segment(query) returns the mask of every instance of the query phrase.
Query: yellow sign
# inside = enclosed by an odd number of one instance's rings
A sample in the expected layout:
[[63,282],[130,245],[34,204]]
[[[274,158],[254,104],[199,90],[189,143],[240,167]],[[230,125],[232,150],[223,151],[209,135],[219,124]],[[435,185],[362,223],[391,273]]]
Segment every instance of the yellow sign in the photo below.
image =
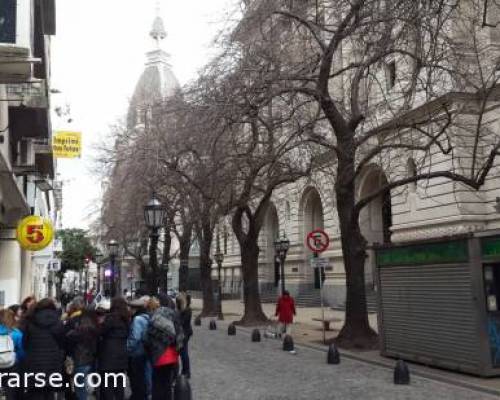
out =
[[21,220],[17,228],[17,239],[23,249],[33,251],[38,251],[43,249],[49,245],[53,241],[54,232],[52,224],[48,219],[37,216],[29,216]]
[[52,146],[54,157],[59,158],[74,158],[81,157],[82,143],[81,132],[59,131],[54,133],[53,139]]

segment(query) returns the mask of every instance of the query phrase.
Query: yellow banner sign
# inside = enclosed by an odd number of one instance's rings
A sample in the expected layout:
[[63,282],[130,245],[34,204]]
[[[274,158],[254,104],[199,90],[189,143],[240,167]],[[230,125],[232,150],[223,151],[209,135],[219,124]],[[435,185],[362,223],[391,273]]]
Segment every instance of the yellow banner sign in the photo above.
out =
[[52,224],[50,220],[37,216],[29,216],[21,220],[17,228],[16,233],[17,239],[23,249],[33,251],[38,251],[43,249],[49,245],[53,241],[54,232]]
[[74,158],[81,157],[82,147],[82,143],[81,132],[58,131],[54,133],[52,146],[53,152],[54,157],[59,158]]

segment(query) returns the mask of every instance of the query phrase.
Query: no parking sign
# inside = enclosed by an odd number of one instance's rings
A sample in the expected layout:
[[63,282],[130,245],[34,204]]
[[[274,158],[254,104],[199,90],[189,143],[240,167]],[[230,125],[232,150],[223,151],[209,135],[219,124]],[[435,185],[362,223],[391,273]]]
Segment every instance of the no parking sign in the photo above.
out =
[[316,229],[308,234],[307,237],[306,243],[308,247],[312,252],[316,253],[320,253],[324,252],[328,248],[330,241],[329,237],[324,230],[320,229]]

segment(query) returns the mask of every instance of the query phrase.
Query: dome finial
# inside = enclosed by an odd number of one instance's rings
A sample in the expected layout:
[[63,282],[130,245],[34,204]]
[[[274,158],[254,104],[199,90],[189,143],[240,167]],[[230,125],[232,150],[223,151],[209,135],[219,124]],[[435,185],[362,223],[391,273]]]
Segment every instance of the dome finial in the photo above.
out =
[[150,35],[156,43],[157,48],[161,47],[160,46],[160,41],[164,39],[167,35],[164,25],[163,19],[161,17],[160,0],[156,0],[156,15],[154,20],[152,29],[150,33]]

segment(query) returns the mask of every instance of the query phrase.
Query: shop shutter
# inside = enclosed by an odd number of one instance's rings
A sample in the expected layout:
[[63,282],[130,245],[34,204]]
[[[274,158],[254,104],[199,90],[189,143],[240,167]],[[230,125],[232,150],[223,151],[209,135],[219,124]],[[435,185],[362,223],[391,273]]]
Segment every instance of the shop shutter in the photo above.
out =
[[384,334],[383,352],[387,355],[459,370],[476,372],[480,365],[480,353],[475,306],[473,298],[472,280],[469,264],[391,266],[380,267],[380,296]]

